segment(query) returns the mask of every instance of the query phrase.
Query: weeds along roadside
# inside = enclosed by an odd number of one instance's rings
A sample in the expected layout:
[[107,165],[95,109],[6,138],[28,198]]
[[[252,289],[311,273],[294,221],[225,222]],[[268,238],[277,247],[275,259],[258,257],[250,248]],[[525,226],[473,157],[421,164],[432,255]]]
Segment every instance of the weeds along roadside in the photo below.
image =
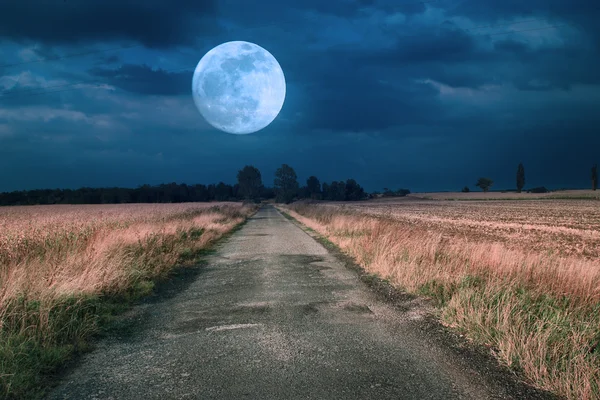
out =
[[0,398],[39,398],[52,372],[75,353],[87,349],[90,338],[109,322],[113,315],[123,311],[136,299],[151,293],[155,281],[166,277],[175,266],[195,263],[200,253],[222,236],[230,232],[256,211],[256,207],[231,204],[182,208],[175,207],[139,218],[120,213],[106,220],[94,217],[89,220],[55,222],[45,227],[47,234],[41,234],[37,228],[14,230],[0,241]]
[[600,263],[576,258],[561,258],[506,249],[501,244],[479,243],[455,238],[449,240],[436,232],[427,230],[417,224],[409,224],[384,218],[362,215],[357,211],[336,210],[331,207],[302,204],[282,208],[295,219],[324,236],[354,258],[368,272],[377,274],[405,290],[432,298],[437,305],[441,321],[463,333],[475,342],[488,346],[500,361],[519,373],[533,385],[571,399],[600,399]]

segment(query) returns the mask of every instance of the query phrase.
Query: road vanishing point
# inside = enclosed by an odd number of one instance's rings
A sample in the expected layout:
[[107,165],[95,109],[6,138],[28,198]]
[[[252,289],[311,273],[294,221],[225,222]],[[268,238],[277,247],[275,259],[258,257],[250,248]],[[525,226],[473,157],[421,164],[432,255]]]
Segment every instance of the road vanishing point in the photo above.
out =
[[509,384],[494,379],[487,363],[475,363],[469,357],[445,344],[443,329],[432,328],[431,318],[424,316],[418,298],[408,298],[400,307],[363,282],[358,273],[296,224],[288,220],[275,207],[267,206],[262,208],[239,230],[218,244],[201,265],[186,269],[164,284],[152,298],[135,307],[125,318],[132,327],[100,340],[92,351],[84,355],[64,373],[58,385],[48,394],[47,399],[162,399],[491,399],[538,398],[536,392],[519,383]]

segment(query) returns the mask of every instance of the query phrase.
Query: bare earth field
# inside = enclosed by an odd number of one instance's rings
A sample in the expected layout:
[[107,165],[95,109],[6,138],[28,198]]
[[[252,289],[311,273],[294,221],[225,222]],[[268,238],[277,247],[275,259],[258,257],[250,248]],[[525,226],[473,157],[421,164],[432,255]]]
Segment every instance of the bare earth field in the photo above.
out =
[[600,191],[584,190],[564,190],[562,191],[554,191],[547,193],[528,193],[524,192],[520,193],[512,192],[470,192],[466,193],[460,192],[443,192],[421,193],[413,193],[408,195],[408,197],[438,200],[520,200],[545,199],[600,199]]
[[297,203],[284,208],[292,217],[324,236],[357,261],[365,270],[388,280],[400,289],[430,298],[438,307],[438,316],[441,322],[463,333],[473,341],[489,348],[492,354],[533,385],[571,399],[600,399],[600,202],[596,200],[537,199],[533,200],[457,201],[429,200],[407,197],[348,203],[322,202]]
[[215,203],[203,204],[178,204],[74,205],[0,207],[0,398],[36,398],[40,393],[48,373],[68,359],[72,353],[84,349],[88,338],[100,329],[102,322],[132,300],[150,292],[156,279],[166,277],[175,266],[194,261],[199,252],[245,220],[256,208],[234,203]]
[[512,249],[523,249],[539,251],[565,256],[576,256],[596,260],[600,255],[600,202],[589,200],[541,200],[519,201],[504,200],[490,201],[429,201],[412,198],[390,199],[343,205],[330,204],[330,206],[359,211],[367,215],[382,216],[413,224],[441,233],[446,237],[454,237],[467,238],[473,241],[483,241],[501,243]]

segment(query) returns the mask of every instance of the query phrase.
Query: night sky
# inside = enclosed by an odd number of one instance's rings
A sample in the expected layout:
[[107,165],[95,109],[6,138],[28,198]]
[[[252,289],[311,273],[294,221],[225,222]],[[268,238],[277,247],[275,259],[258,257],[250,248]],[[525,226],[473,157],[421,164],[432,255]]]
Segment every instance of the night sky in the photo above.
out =
[[[400,187],[416,191],[458,190],[485,175],[495,180],[494,188],[514,188],[517,163],[524,162],[528,187],[589,187],[591,165],[600,162],[600,4],[597,0],[447,0],[416,2],[412,0],[181,0],[1,0],[0,5],[0,191],[31,189],[112,186],[135,187],[142,184],[235,182],[237,171],[248,163],[260,169],[266,184],[272,186],[274,170],[284,162],[294,167],[302,183],[312,174],[324,181],[355,179],[369,191]],[[283,69],[287,84],[286,100],[280,115],[265,129],[249,135],[231,135],[212,128],[195,108],[191,93],[192,72],[202,56],[213,47],[233,39],[254,42],[274,54]]]

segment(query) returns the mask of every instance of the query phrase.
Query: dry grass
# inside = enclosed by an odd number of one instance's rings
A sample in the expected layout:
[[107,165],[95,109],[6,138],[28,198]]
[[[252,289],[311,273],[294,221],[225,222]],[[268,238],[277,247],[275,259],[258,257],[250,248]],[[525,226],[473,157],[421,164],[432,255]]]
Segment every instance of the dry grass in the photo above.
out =
[[[485,222],[498,215],[500,227],[506,213],[488,212],[488,219],[482,218],[482,205],[463,204],[457,213],[453,202],[428,207],[410,202],[396,204],[396,208],[401,210],[381,213],[369,203],[342,206],[338,204],[304,205],[293,206],[287,210],[296,219],[325,236],[358,261],[365,269],[388,279],[406,290],[432,297],[440,307],[440,317],[443,322],[458,329],[477,342],[487,345],[503,363],[520,372],[534,385],[572,399],[599,399],[600,393],[600,261],[577,254],[558,256],[517,246],[510,248],[501,241],[490,240],[493,235],[466,235],[452,231],[452,217],[431,223],[440,215],[439,207],[449,206],[447,214],[466,214]],[[557,219],[572,212],[578,203],[569,202],[571,208],[561,203],[552,206],[561,210]],[[525,217],[530,225],[535,225],[535,217],[514,214],[513,222]],[[521,238],[537,230],[522,230]],[[418,211],[407,211],[402,207],[417,207]],[[573,229],[594,230],[592,225]],[[578,241],[586,235],[573,235]],[[487,224],[481,224],[481,229],[488,229]]]
[[41,377],[45,369],[50,369],[64,360],[78,347],[85,346],[85,339],[99,328],[99,320],[107,310],[102,299],[119,297],[122,301],[151,291],[153,280],[167,275],[174,266],[188,260],[193,260],[195,254],[242,222],[255,209],[234,203],[214,203],[210,204],[161,204],[8,207],[0,209],[0,396],[20,398],[37,396]]

